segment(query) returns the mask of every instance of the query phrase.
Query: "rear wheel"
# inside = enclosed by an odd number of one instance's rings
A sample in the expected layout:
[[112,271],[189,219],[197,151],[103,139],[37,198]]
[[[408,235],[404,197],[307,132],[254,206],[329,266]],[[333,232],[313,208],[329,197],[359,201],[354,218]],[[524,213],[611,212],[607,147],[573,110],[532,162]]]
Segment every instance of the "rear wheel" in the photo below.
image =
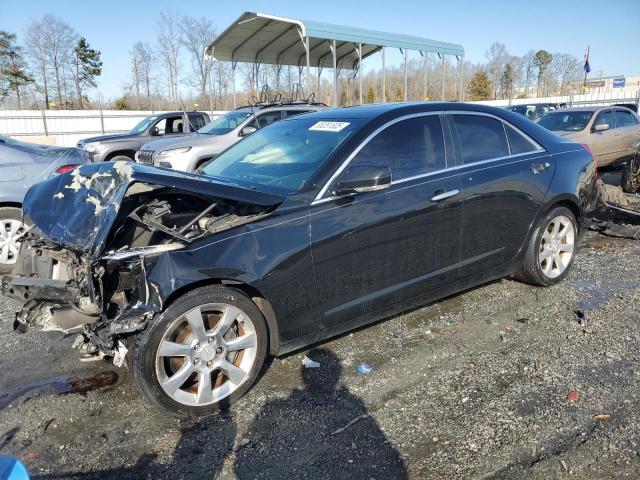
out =
[[227,407],[245,393],[252,386],[258,375],[265,359],[267,347],[267,333],[265,321],[260,311],[252,301],[240,291],[218,285],[196,289],[186,294],[169,306],[165,312],[142,333],[133,350],[133,372],[140,389],[154,405],[171,413],[183,416],[196,416],[205,415]]
[[130,162],[135,160],[131,157],[127,155],[120,154],[110,158],[109,161],[117,162],[118,161],[123,161]]
[[544,216],[531,238],[521,270],[516,274],[517,278],[531,284],[542,286],[549,286],[560,282],[568,273],[574,258],[578,233],[577,222],[573,213],[567,207],[555,207]]
[[21,209],[14,207],[2,207],[0,210],[0,274],[9,272],[13,267],[17,261],[20,245],[18,237],[24,232],[27,226],[23,221]]

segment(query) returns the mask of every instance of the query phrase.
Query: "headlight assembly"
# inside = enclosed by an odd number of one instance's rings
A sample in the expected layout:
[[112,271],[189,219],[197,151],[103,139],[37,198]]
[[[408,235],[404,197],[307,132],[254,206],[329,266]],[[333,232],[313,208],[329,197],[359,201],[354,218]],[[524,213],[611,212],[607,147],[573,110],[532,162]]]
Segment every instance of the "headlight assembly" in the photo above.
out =
[[186,147],[183,147],[170,149],[159,152],[158,155],[160,157],[164,157],[179,154],[185,153],[191,150],[190,146]]

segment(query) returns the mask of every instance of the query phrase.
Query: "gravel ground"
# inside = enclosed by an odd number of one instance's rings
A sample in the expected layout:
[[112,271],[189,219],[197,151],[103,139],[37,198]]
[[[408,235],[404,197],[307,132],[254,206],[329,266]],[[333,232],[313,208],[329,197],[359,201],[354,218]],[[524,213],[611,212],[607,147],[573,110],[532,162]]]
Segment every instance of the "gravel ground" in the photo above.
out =
[[[11,329],[12,304],[0,297],[0,367],[0,453],[21,458],[35,478],[165,478],[169,479],[234,478],[374,478],[540,478],[640,478],[640,312],[640,283],[639,266],[640,242],[587,234],[569,278],[557,286],[543,290],[509,280],[489,284],[272,362],[257,386],[228,412],[199,422],[171,419],[148,407],[135,389],[128,371],[103,363],[79,364],[76,353],[68,348],[73,339],[38,331],[17,336]],[[304,354],[322,365],[319,369],[301,369]],[[369,374],[357,373],[356,367],[364,361],[374,368]]]

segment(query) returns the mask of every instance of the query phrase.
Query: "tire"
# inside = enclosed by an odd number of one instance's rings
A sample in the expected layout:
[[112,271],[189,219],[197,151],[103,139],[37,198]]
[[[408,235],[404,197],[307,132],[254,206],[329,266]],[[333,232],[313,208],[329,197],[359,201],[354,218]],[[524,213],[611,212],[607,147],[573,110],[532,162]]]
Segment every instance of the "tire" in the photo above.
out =
[[[577,247],[578,233],[578,224],[572,211],[565,207],[559,206],[550,210],[542,219],[530,239],[522,266],[515,276],[519,280],[537,286],[550,286],[559,283],[568,273],[573,263]],[[554,221],[560,225],[556,235],[553,229]],[[570,229],[562,236],[564,225]]]
[[5,274],[10,272],[15,264],[18,256],[19,244],[11,240],[17,235],[21,234],[27,225],[23,220],[21,209],[16,207],[0,207],[0,274]]
[[114,161],[112,162],[121,161],[125,161],[132,162],[135,160],[134,159],[126,155],[117,155],[108,159],[108,161]]
[[627,193],[638,193],[640,190],[640,154],[636,153],[626,164],[623,171],[621,183],[622,190]]
[[[156,408],[180,417],[195,417],[211,414],[228,407],[246,393],[254,384],[263,366],[267,351],[268,335],[264,317],[255,304],[242,291],[219,285],[212,285],[191,290],[171,304],[157,319],[135,338],[132,345],[131,366],[136,383],[143,394]],[[232,319],[231,327],[223,328],[222,334],[213,334],[224,318]],[[247,348],[235,350],[241,337],[243,342],[254,342]],[[192,323],[204,327],[198,335],[191,327]],[[210,381],[211,395],[205,386]],[[235,375],[235,383],[229,379]]]

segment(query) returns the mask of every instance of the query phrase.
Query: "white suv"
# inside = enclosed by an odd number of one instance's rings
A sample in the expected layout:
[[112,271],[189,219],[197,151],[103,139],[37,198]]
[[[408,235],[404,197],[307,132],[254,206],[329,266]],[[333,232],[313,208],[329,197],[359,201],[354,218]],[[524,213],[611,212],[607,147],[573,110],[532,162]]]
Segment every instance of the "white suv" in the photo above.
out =
[[259,129],[285,118],[310,112],[322,110],[327,107],[323,104],[304,102],[295,102],[291,103],[279,103],[254,106],[241,107],[222,115],[200,129],[194,134],[178,138],[154,140],[143,145],[134,158],[139,163],[186,171],[194,171],[207,161],[215,157],[232,145]]

